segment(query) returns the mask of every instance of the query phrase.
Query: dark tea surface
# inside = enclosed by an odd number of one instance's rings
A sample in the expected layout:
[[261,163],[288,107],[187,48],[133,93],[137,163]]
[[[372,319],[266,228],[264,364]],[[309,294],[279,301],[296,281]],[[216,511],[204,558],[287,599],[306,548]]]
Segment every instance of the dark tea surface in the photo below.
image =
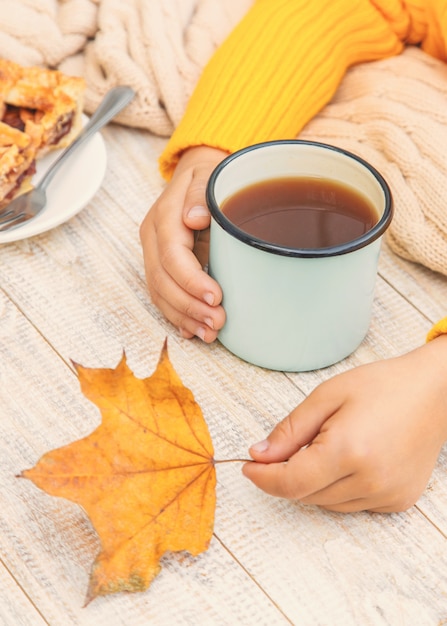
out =
[[247,187],[237,192],[222,204],[222,211],[232,223],[252,236],[271,243],[287,247],[307,249],[314,248],[324,248],[339,245],[356,239],[371,229],[378,221],[378,213],[366,197],[349,187],[331,180],[309,177],[291,177],[267,180]]

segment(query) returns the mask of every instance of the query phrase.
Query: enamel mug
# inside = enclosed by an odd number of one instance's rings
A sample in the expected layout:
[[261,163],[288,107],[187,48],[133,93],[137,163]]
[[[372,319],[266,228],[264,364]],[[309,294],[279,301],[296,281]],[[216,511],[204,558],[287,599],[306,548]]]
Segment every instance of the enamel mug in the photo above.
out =
[[[392,219],[392,197],[387,183],[377,170],[358,156],[337,147],[310,141],[284,140],[257,144],[234,153],[221,162],[212,173],[207,186],[207,201],[211,216],[209,273],[222,287],[226,321],[218,336],[221,343],[230,351],[245,361],[268,369],[287,371],[306,371],[326,367],[346,357],[356,349],[365,337],[370,323],[381,240]],[[262,181],[288,177],[309,177],[335,181],[349,187],[366,197],[377,211],[377,223],[360,237],[336,246],[317,248],[295,248],[278,245],[251,235],[234,224],[221,209],[222,203],[239,190]]]

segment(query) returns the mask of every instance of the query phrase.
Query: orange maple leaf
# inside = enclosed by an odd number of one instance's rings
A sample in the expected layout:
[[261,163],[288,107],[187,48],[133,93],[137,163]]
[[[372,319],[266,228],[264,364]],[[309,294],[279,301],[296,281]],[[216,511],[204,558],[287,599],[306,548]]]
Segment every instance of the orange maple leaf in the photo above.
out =
[[146,589],[160,570],[159,560],[166,551],[187,551],[196,556],[207,549],[213,532],[216,482],[212,442],[201,411],[190,390],[184,387],[170,362],[165,341],[157,367],[153,375],[145,379],[137,379],[128,367],[124,355],[116,369],[90,369],[76,365],[82,391],[101,411],[103,420],[99,427],[87,437],[45,454],[34,467],[20,474],[51,495],[61,496],[78,503],[84,508],[100,538],[101,549],[92,567],[87,595],[87,603],[97,596],[123,591],[140,591]]

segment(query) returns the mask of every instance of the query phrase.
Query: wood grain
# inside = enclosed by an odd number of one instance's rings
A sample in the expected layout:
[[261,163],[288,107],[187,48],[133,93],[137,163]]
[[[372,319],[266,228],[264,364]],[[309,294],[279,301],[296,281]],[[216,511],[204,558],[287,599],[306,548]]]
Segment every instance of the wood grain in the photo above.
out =
[[104,184],[90,204],[77,216],[53,231],[0,247],[0,437],[3,452],[0,456],[0,543],[2,562],[0,569],[0,623],[4,625],[180,625],[349,625],[436,626],[447,618],[447,458],[444,449],[425,493],[415,507],[402,514],[384,515],[364,513],[341,515],[264,495],[242,477],[240,464],[218,464],[218,500],[215,534],[208,552],[195,559],[186,554],[168,555],[163,559],[163,571],[146,593],[100,598],[83,608],[90,565],[98,549],[98,539],[83,511],[72,503],[48,496],[17,475],[48,450],[84,436],[99,424],[98,410],[81,395],[71,359],[90,367],[115,367],[124,349],[130,366],[138,377],[151,375],[166,335],[172,363],[201,406],[211,432],[218,459],[245,458],[249,444],[260,439],[319,383],[336,373],[373,360],[395,356],[422,344],[431,324],[447,312],[447,279],[395,257],[384,245],[370,331],[359,349],[345,361],[315,373],[289,374],[267,371],[242,362],[217,343],[210,345],[182,339],[153,306],[147,294],[138,230],[139,223],[164,186],[155,163],[165,141],[140,131],[111,126],[104,131],[109,161]]

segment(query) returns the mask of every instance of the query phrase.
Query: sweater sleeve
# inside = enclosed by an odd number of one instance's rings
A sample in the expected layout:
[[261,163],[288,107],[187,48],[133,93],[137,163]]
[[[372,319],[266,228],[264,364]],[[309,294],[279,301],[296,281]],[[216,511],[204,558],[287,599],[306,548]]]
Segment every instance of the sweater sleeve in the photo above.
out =
[[273,139],[294,138],[308,121],[331,99],[348,67],[355,63],[374,60],[397,54],[402,50],[403,45],[390,20],[368,0],[323,0],[312,2],[308,0],[256,0],[246,15],[216,52],[205,68],[189,102],[184,117],[173,134],[160,160],[160,170],[169,179],[181,153],[190,146],[208,145],[231,152],[254,143]]
[[447,24],[446,0],[322,0],[311,2],[307,0],[255,0],[252,7],[207,64],[186,109],[183,119],[173,134],[160,159],[160,169],[164,177],[169,179],[182,152],[190,146],[207,145],[231,152],[259,141],[296,137],[305,124],[331,99],[347,69],[353,64],[381,59],[400,53],[405,43],[421,44],[427,52],[439,58],[446,58],[445,36],[439,24]]

